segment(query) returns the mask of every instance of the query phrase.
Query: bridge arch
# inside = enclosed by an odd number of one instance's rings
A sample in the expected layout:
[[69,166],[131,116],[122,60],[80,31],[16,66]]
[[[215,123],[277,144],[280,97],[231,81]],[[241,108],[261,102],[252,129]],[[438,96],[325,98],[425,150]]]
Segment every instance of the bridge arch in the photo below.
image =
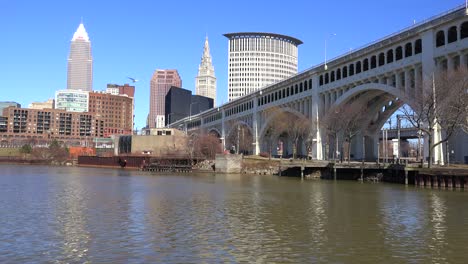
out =
[[226,135],[230,135],[237,127],[239,125],[245,127],[249,130],[249,132],[253,134],[253,130],[248,123],[242,120],[237,120],[231,123],[230,124],[227,131]]
[[222,134],[216,127],[212,127],[208,129],[208,133],[211,134],[212,134],[218,137],[219,138],[223,137],[222,136]]
[[240,153],[246,154],[250,154],[254,152],[253,146],[254,136],[253,130],[249,123],[242,120],[232,120],[228,122],[226,128],[226,132],[224,140],[226,149],[230,149]]
[[[361,100],[363,104],[368,104],[369,109],[368,114],[369,128],[368,126],[369,131],[379,131],[388,118],[403,105],[405,104],[414,109],[416,102],[406,95],[403,91],[389,85],[376,83],[366,83],[351,89],[346,92],[335,101],[326,111],[329,111],[342,105],[347,104],[350,100],[355,99],[360,96],[357,100]],[[375,115],[379,115],[376,118]],[[323,113],[326,115],[327,112]]]
[[[405,100],[407,96],[404,92],[392,86],[386,84],[374,83],[367,83],[355,87],[342,94],[330,107],[335,107],[348,102],[349,100],[362,93],[370,91],[379,91],[383,93],[386,93],[392,96],[401,100]],[[406,103],[412,107],[415,103],[408,100],[404,103]]]
[[[293,142],[292,137],[288,131],[285,127],[281,126],[281,130],[277,130],[277,133],[275,133],[274,138],[268,136],[268,132],[273,123],[279,114],[285,114],[286,122],[291,121],[297,119],[306,120],[310,120],[307,116],[296,110],[287,106],[282,108],[278,108],[278,112],[267,115],[262,123],[258,134],[258,138],[259,150],[262,152],[266,151],[271,153],[272,155],[280,153],[277,151],[276,146],[280,147],[282,151],[282,155],[292,154],[303,155],[305,150],[304,145],[304,138],[300,137],[296,143]],[[295,146],[297,148],[294,150]]]
[[[263,138],[263,137],[270,125],[272,121],[275,117],[275,115],[272,115],[268,116],[264,123],[262,125],[259,131],[259,138]],[[300,118],[307,118],[305,115],[295,110],[288,107],[284,107],[286,108],[278,108],[280,109],[282,113],[288,113]]]

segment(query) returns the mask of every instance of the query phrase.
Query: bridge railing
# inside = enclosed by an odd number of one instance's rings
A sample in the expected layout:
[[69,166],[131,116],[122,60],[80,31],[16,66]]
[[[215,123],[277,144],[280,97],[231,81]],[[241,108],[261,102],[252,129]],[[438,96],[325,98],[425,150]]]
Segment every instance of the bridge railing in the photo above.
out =
[[[434,20],[441,18],[452,13],[454,13],[460,10],[465,9],[465,5],[463,4],[454,8],[439,14],[430,17],[414,24],[410,26],[404,28],[394,33],[387,35],[369,43],[362,45],[357,48],[335,57],[327,61],[328,66],[332,62],[338,60],[347,56],[351,54],[356,53],[360,51],[370,47],[378,43],[396,36],[406,31],[414,29]],[[326,63],[321,63],[307,69],[302,72],[304,72],[319,68],[323,68]]]

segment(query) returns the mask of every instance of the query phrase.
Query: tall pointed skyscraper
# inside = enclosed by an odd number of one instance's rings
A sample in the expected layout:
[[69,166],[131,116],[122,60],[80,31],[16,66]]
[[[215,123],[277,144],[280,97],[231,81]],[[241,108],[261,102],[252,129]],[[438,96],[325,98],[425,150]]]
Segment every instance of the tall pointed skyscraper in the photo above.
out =
[[209,48],[208,37],[206,37],[204,46],[204,50],[203,55],[201,59],[201,63],[200,63],[197,77],[195,79],[196,85],[196,94],[208,97],[213,99],[214,106],[216,103],[216,79],[213,66]]
[[68,59],[67,84],[67,89],[79,90],[88,91],[92,91],[93,63],[91,49],[91,43],[89,39],[88,35],[84,27],[83,23],[81,23],[73,36],[71,43],[70,51]]

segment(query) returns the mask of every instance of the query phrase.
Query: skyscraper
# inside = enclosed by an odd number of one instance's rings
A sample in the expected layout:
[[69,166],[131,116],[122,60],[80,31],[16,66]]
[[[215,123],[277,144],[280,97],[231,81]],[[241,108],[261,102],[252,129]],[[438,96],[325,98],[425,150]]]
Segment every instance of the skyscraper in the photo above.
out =
[[81,22],[79,26],[74,34],[72,39],[68,61],[67,82],[67,89],[88,91],[92,91],[92,82],[93,72],[92,68],[93,64],[91,49],[91,43],[89,39],[88,35],[82,23]]
[[204,46],[204,50],[199,67],[198,74],[195,80],[196,91],[196,95],[199,95],[207,97],[212,98],[214,102],[214,105],[216,105],[216,79],[214,71],[214,68],[212,64],[212,59],[210,54],[210,50],[208,41],[208,37],[206,37]]
[[164,127],[165,123],[165,97],[171,86],[182,87],[182,82],[179,75],[177,70],[173,69],[169,70],[161,70],[157,69],[154,73],[150,82],[150,108],[148,122],[148,128],[159,128]]
[[298,63],[298,46],[303,43],[298,39],[291,37],[272,33],[252,32],[242,32],[236,33],[223,34],[229,39],[228,54],[228,99],[231,101],[237,98],[258,90],[270,84],[280,81],[297,73]]

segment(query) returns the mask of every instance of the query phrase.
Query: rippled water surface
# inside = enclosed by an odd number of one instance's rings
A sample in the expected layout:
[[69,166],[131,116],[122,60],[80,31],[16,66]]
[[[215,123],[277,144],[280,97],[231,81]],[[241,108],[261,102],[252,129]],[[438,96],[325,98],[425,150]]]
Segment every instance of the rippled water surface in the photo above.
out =
[[468,263],[468,193],[461,191],[435,190],[387,184],[364,184],[342,181],[303,181],[299,179],[269,176],[219,175],[151,175],[134,171],[83,168],[0,165],[0,263],[30,263],[45,262],[68,263],[209,263],[217,262],[338,263]]

